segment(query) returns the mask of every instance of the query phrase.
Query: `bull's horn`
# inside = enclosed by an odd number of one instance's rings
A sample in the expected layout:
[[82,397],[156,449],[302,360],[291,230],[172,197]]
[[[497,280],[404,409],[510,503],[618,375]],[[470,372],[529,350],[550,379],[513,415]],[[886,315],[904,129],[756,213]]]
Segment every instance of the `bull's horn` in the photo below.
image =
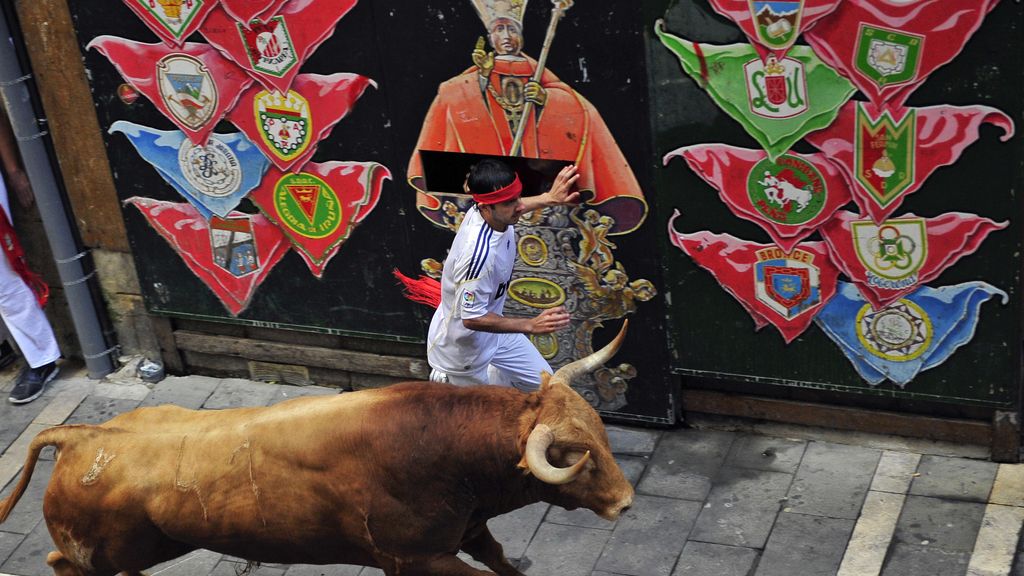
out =
[[565,468],[559,468],[552,465],[547,458],[547,450],[554,440],[554,436],[550,428],[544,424],[538,424],[531,433],[528,439],[526,447],[526,461],[530,471],[537,479],[549,484],[560,485],[573,481],[583,469],[590,456],[589,450],[574,464]]
[[625,319],[616,337],[609,343],[601,349],[583,358],[568,364],[557,370],[551,378],[552,381],[558,381],[567,384],[571,382],[578,376],[591,372],[611,359],[619,349],[624,339],[628,325],[628,319]]

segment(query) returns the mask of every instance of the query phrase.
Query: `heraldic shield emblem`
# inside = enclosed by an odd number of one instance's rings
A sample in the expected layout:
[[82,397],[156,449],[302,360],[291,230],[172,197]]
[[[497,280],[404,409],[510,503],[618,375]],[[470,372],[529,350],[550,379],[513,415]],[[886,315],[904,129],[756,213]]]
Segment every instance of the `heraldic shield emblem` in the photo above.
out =
[[207,67],[198,59],[186,54],[176,53],[164,57],[157,62],[156,66],[159,94],[165,102],[169,112],[184,125],[194,130],[206,124],[211,118],[217,106],[218,96],[216,86]]
[[928,240],[925,221],[920,218],[889,220],[878,226],[869,220],[851,222],[851,238],[858,258],[867,271],[868,283],[890,289],[899,289],[917,283],[918,273],[926,260],[928,252]]
[[800,115],[808,110],[806,77],[803,64],[798,60],[791,58],[777,59],[770,55],[766,61],[762,61],[759,57],[751,60],[744,65],[750,111],[759,116],[775,119],[788,118]]
[[896,199],[915,182],[916,110],[910,109],[899,122],[894,121],[888,110],[873,120],[861,103],[857,103],[854,149],[854,173],[857,180],[879,206],[884,207]]
[[856,70],[880,87],[905,83],[915,79],[917,75],[919,58],[923,48],[925,38],[921,36],[869,25],[861,23],[855,50],[855,62]]
[[210,238],[214,264],[238,278],[259,270],[260,266],[251,220],[249,216],[224,218],[214,216],[210,221]]
[[328,184],[315,175],[303,172],[299,174],[285,173],[275,186],[274,205],[283,225],[289,230],[309,238],[323,238],[335,232],[342,220],[342,208],[338,196]]
[[251,22],[251,29],[247,29],[240,23],[235,23],[243,42],[252,69],[279,78],[283,76],[299,61],[283,16],[278,15],[264,23],[257,21]]
[[757,252],[758,261],[754,267],[755,291],[757,299],[785,319],[791,319],[820,303],[820,276],[819,269],[811,264],[815,255],[796,249],[787,256],[780,248],[772,247]]
[[185,30],[189,30],[197,15],[209,8],[209,3],[203,0],[136,0],[136,4],[167,30],[175,39],[183,38]]
[[174,47],[182,45],[185,39],[198,29],[212,9],[217,5],[217,0],[123,0],[126,5],[139,17],[142,22],[168,46]]
[[758,39],[762,45],[773,50],[784,50],[792,45],[799,33],[804,1],[768,1],[750,0],[750,9]]
[[278,92],[269,92],[265,90],[258,93],[254,99],[254,110],[257,129],[261,139],[277,157],[284,161],[288,162],[302,155],[307,149],[310,143],[310,134],[312,130],[309,103],[305,98],[294,90],[290,90],[283,96]]

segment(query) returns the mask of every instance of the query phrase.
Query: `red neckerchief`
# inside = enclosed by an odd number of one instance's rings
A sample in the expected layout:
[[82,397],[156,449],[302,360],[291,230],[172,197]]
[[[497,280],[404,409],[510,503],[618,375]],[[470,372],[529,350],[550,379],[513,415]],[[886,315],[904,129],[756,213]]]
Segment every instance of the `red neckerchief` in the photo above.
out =
[[48,300],[49,288],[41,276],[30,269],[25,258],[23,249],[4,209],[0,205],[0,238],[4,254],[13,269],[33,292],[40,307],[44,307]]

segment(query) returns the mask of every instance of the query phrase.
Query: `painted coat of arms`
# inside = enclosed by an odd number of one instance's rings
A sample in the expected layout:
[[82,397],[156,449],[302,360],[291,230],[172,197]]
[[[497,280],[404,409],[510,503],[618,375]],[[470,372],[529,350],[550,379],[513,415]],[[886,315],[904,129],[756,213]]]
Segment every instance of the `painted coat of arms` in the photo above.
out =
[[158,90],[160,95],[166,103],[167,109],[176,119],[189,128],[196,129],[208,123],[217,107],[218,96],[216,87],[207,68],[200,60],[186,54],[175,53],[160,59],[156,65]]

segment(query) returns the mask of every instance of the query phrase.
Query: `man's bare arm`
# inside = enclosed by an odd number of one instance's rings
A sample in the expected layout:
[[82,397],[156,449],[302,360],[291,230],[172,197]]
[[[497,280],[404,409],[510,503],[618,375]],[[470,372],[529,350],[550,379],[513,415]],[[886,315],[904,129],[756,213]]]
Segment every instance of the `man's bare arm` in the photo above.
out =
[[570,317],[564,307],[560,306],[543,311],[537,317],[529,318],[509,318],[490,312],[480,317],[462,320],[464,326],[470,330],[493,333],[547,334],[563,329],[569,325]]
[[8,187],[13,190],[20,204],[26,208],[32,205],[33,199],[28,178],[23,168],[14,133],[4,109],[0,105],[0,159],[7,182]]

